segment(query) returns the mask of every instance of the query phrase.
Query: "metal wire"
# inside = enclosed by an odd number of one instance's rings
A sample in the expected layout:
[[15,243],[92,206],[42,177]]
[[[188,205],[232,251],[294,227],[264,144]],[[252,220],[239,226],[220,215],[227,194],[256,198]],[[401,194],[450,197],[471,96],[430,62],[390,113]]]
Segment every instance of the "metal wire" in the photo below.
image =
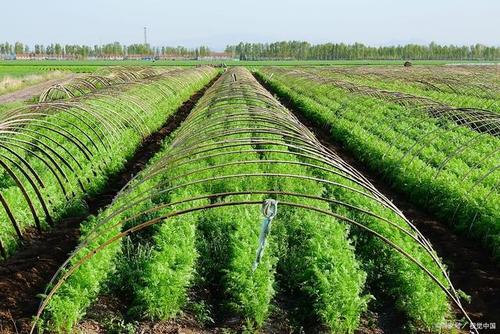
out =
[[307,81],[312,81],[319,84],[329,84],[345,90],[349,92],[373,97],[377,98],[425,112],[433,117],[446,119],[479,132],[485,132],[494,136],[500,136],[500,113],[493,111],[476,108],[462,108],[452,107],[426,97],[416,96],[411,94],[380,89],[369,86],[356,84],[340,79],[325,77],[308,70],[290,70],[274,67],[268,70],[274,72],[291,76],[298,80]]
[[[347,224],[355,226],[379,239],[418,267],[444,292],[471,324],[475,328],[462,305],[445,268],[430,243],[391,201],[384,196],[360,173],[334,153],[322,146],[315,136],[254,79],[247,69],[235,68],[228,71],[208,90],[163,150],[147,168],[132,179],[119,193],[108,210],[100,215],[97,223],[52,278],[44,300],[40,304],[32,331],[51,299],[78,268],[108,246],[126,236],[175,216],[220,207],[250,205],[261,205],[263,195],[272,196],[284,207],[293,207],[316,212],[320,215],[331,216]],[[294,180],[298,183],[312,183],[334,188],[344,195],[335,199],[327,194],[312,194],[305,192],[290,192],[274,188],[269,180]],[[368,224],[371,219],[392,230],[398,238],[379,233]],[[96,243],[100,236],[137,221],[139,223],[114,235],[104,242]],[[412,255],[415,250],[429,259],[435,268],[429,268]],[[187,196],[175,201],[170,201],[163,196],[180,191]],[[279,166],[287,168],[286,172],[269,171],[266,166]],[[334,208],[341,208],[353,213],[355,218],[336,212]],[[216,184],[223,184],[230,188],[225,191],[214,191]],[[415,248],[406,249],[400,238],[412,242]],[[258,172],[241,170],[242,166],[255,166]],[[328,203],[332,210],[327,210],[319,203]],[[261,183],[254,183],[250,180],[268,180]],[[302,203],[305,199],[313,201],[306,204]],[[231,184],[238,184],[238,188],[231,188]]]
[[[332,85],[355,94],[375,97],[405,106],[410,114],[417,116],[402,120],[409,124],[398,128],[398,119],[386,117],[382,114],[380,118],[373,118],[373,113],[359,113],[355,119],[367,132],[376,137],[380,137],[388,143],[386,151],[382,158],[394,160],[394,165],[406,171],[419,160],[419,174],[424,167],[431,165],[435,171],[431,177],[439,183],[439,178],[456,177],[456,180],[470,195],[472,191],[483,194],[480,199],[493,203],[498,199],[500,157],[499,153],[500,113],[476,108],[457,108],[448,106],[430,99],[397,92],[393,92],[356,84],[336,78],[330,78],[326,74],[333,72],[348,77],[352,76],[360,78],[367,73],[376,73],[376,78],[384,77],[388,80],[394,80],[393,70],[361,69],[287,69],[275,67],[261,70],[268,75],[275,73],[285,78],[292,78],[305,87],[312,82],[316,84]],[[454,222],[458,213],[470,196],[465,196],[457,199],[452,221]],[[482,87],[497,97],[499,90],[492,79],[491,87]],[[457,135],[464,134],[463,126],[474,130],[478,133],[469,133],[457,139]],[[435,126],[428,126],[431,119],[427,115],[436,119]],[[477,212],[471,215],[471,226],[478,216]],[[431,158],[425,153],[432,150],[438,150]],[[408,73],[404,72],[400,77],[395,76],[401,80],[405,79]],[[456,163],[463,164],[465,168],[455,168]],[[405,146],[406,139],[414,142],[409,146]],[[473,75],[465,81],[475,82]],[[475,87],[483,86],[474,82]],[[426,117],[419,117],[422,112]],[[391,137],[386,135],[391,130]],[[475,159],[467,158],[474,155]],[[319,98],[318,103],[323,103]],[[441,145],[445,142],[446,146]]]
[[[163,71],[147,69],[113,69],[106,77],[93,75],[76,79],[65,86],[71,99],[59,100],[52,89],[42,94],[41,100],[46,101],[6,111],[0,115],[0,180],[8,184],[0,187],[1,201],[0,210],[1,224],[11,224],[13,235],[22,240],[23,229],[34,224],[41,231],[44,222],[52,225],[54,210],[58,209],[51,201],[55,191],[61,191],[62,197],[69,201],[75,199],[88,191],[99,171],[103,175],[109,166],[114,163],[114,151],[121,146],[124,134],[130,131],[144,138],[154,130],[149,120],[155,117],[155,105],[168,96],[176,95],[195,81],[214,73],[214,69],[208,67],[175,69]],[[5,193],[17,188],[21,195],[13,201]],[[49,179],[58,185],[58,189],[48,191],[46,186]],[[133,96],[127,92],[138,87],[142,88],[140,96]],[[6,257],[5,244],[0,240],[0,252]],[[28,209],[30,217],[21,212],[22,205]]]

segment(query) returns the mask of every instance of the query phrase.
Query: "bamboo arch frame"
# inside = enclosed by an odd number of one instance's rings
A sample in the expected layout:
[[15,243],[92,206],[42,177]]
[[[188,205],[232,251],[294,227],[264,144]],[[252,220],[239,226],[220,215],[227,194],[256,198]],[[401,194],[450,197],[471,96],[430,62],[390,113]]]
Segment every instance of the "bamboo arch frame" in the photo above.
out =
[[100,89],[102,89],[120,85],[133,83],[145,79],[151,79],[156,76],[162,75],[170,71],[176,70],[169,68],[160,70],[147,67],[125,67],[120,66],[116,67],[112,67],[101,70],[96,74],[91,74],[81,77],[77,77],[64,84],[56,84],[48,88],[40,94],[38,102],[46,102],[87,95]]
[[424,89],[456,94],[464,94],[475,97],[493,99],[498,99],[500,96],[500,88],[494,80],[484,81],[484,74],[489,74],[494,71],[487,72],[476,69],[473,73],[470,68],[466,69],[471,73],[457,73],[457,71],[449,67],[439,67],[440,72],[436,75],[435,67],[430,67],[421,66],[409,69],[405,68],[369,67],[351,67],[347,69],[340,67],[334,67],[321,70],[330,73],[340,74],[349,78],[358,79],[362,77],[368,77],[375,80],[398,81],[416,83]]
[[411,94],[392,91],[362,85],[358,85],[344,80],[328,78],[303,70],[289,70],[281,68],[273,67],[270,71],[292,76],[304,82],[308,80],[323,84],[330,84],[352,93],[374,97],[407,107],[411,107],[428,114],[433,117],[446,119],[479,132],[485,132],[497,137],[500,136],[500,113],[488,110],[477,108],[458,108],[449,106],[426,97],[416,96]]
[[[106,211],[95,226],[54,275],[37,312],[31,332],[36,329],[36,325],[50,301],[68,278],[83,264],[104,248],[128,235],[175,216],[219,207],[245,205],[260,205],[262,200],[247,199],[196,205],[198,201],[206,199],[227,199],[234,196],[253,195],[286,196],[297,198],[299,202],[280,201],[280,205],[314,211],[322,215],[330,216],[357,227],[381,240],[422,270],[446,295],[457,307],[475,330],[474,325],[462,305],[445,269],[429,242],[403,214],[365,178],[334,153],[322,146],[312,133],[260,86],[246,69],[237,68],[227,72],[207,91],[175,135],[166,153],[130,181],[117,195],[110,210]],[[402,224],[383,217],[362,204],[350,203],[344,200],[302,193],[262,189],[249,189],[203,194],[198,194],[172,202],[160,203],[125,218],[120,218],[122,214],[145,202],[179,189],[185,189],[193,185],[201,185],[228,179],[261,178],[277,178],[293,179],[338,187],[366,198],[396,215]],[[391,227],[412,240],[435,264],[446,285],[425,266],[394,241],[356,220],[329,210],[299,203],[301,199],[310,199],[344,207],[370,217]],[[248,164],[284,164],[297,165],[340,177],[348,183],[331,181],[328,177],[324,177],[287,173],[232,173],[211,177],[204,176],[208,170],[224,169],[234,165],[244,165]],[[298,157],[297,162],[279,159],[249,160],[235,159],[226,163],[213,163],[208,166],[170,175],[168,179],[145,188],[140,188],[146,181],[161,177],[163,172],[176,170],[181,166],[187,166],[191,163],[224,155],[237,157],[246,152],[273,152]],[[115,235],[96,246],[91,246],[99,235],[157,211],[160,216],[142,222]],[[192,207],[172,210],[164,214],[162,210],[186,203],[194,203]],[[248,114],[234,110],[238,105],[247,107]],[[237,123],[250,123],[254,126],[238,128]],[[244,148],[271,144],[274,148]],[[220,101],[226,105],[213,106]],[[237,81],[233,82],[232,75],[236,75]],[[188,176],[194,179],[184,181]],[[252,136],[260,133],[260,137]]]
[[[91,183],[92,174],[97,176],[97,171],[104,171],[113,160],[112,151],[119,146],[124,132],[130,130],[144,138],[154,130],[148,125],[147,120],[153,117],[152,111],[155,104],[168,96],[177,95],[178,90],[186,89],[190,83],[211,75],[215,71],[206,67],[199,68],[177,69],[159,71],[147,69],[137,69],[138,73],[134,73],[134,69],[118,69],[113,75],[123,82],[109,85],[70,99],[39,103],[10,110],[0,114],[0,155],[3,161],[0,167],[0,178],[11,178],[11,185],[19,189],[27,209],[31,212],[32,221],[41,232],[43,220],[52,225],[52,209],[49,194],[44,193],[45,184],[39,173],[40,166],[46,167],[49,175],[53,178],[64,198],[69,201],[77,195],[78,188],[83,194]],[[11,223],[13,233],[19,240],[23,239],[23,228],[17,220],[14,208],[5,196],[1,196],[0,209],[5,211],[6,224]],[[127,91],[140,86],[143,90],[140,97],[127,96]],[[5,249],[0,239],[0,255],[7,256]],[[89,164],[93,166],[88,176],[82,173]],[[104,81],[92,76],[90,77],[100,82]],[[83,158],[77,160],[75,153]]]
[[[414,120],[393,139],[389,141],[389,145],[383,157],[389,156],[391,152],[397,148],[397,141],[405,135],[415,141],[409,148],[404,149],[398,160],[403,169],[412,164],[415,159],[425,150],[441,139],[443,134],[447,135],[463,127],[468,127],[478,133],[464,143],[459,143],[450,152],[446,152],[445,156],[436,168],[433,178],[437,179],[453,159],[460,158],[462,153],[474,150],[481,139],[500,140],[500,113],[476,108],[458,108],[447,106],[431,99],[359,85],[347,81],[322,77],[318,74],[318,70],[308,71],[295,69],[289,70],[278,67],[272,67],[268,72],[284,74],[292,77],[305,85],[311,81],[319,83],[333,85],[352,93],[374,97],[403,105],[418,113],[423,112],[439,120],[442,119],[450,122],[444,127],[438,125],[434,130],[423,131],[416,138],[409,132],[418,127],[420,121],[418,117]],[[482,158],[472,163],[466,162],[470,168],[468,172],[456,176],[462,181],[469,181],[468,192],[480,187],[486,189],[487,193],[485,199],[498,195],[497,189],[500,187],[500,183],[494,181],[500,170],[500,157],[498,148],[494,146],[490,152],[485,152]],[[375,132],[382,127],[382,123],[371,120],[370,130]],[[467,199],[463,199],[456,205],[452,219],[454,221],[460,208]],[[348,75],[350,70],[337,70],[341,74]],[[471,219],[470,228],[477,218],[477,214]],[[366,115],[362,117],[368,125],[368,116]],[[486,184],[487,179],[491,180],[493,184]],[[479,171],[481,175],[476,175],[475,171]]]

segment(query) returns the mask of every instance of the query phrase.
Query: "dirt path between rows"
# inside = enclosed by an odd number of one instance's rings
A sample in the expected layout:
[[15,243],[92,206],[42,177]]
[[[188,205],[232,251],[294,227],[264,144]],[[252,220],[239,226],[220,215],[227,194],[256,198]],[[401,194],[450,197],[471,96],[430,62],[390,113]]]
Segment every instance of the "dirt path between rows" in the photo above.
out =
[[9,103],[19,101],[23,101],[29,99],[33,97],[41,94],[47,89],[53,85],[58,84],[63,84],[78,76],[79,75],[75,73],[71,73],[66,76],[62,78],[52,79],[20,89],[6,94],[0,95],[0,104]]
[[[496,322],[499,327],[500,297],[500,268],[491,258],[490,253],[479,244],[457,233],[445,222],[439,220],[430,213],[410,202],[404,195],[389,187],[381,175],[377,175],[353,156],[344,148],[340,144],[333,141],[327,128],[319,126],[303,116],[294,106],[292,102],[276,96],[282,104],[288,108],[296,117],[314,133],[323,145],[335,151],[342,159],[362,173],[375,187],[395,204],[415,225],[431,243],[433,247],[449,269],[451,280],[455,287],[465,292],[471,296],[471,303],[463,306],[475,322],[490,323]],[[256,77],[259,82],[267,89],[274,94],[275,93],[267,84]]]
[[79,236],[79,226],[89,215],[98,213],[99,210],[110,204],[115,196],[132,177],[142,170],[152,156],[159,150],[164,139],[171,133],[180,126],[196,103],[204,93],[215,81],[217,77],[195,94],[178,109],[166,122],[160,130],[146,138],[134,155],[117,175],[109,180],[106,190],[99,195],[86,201],[89,209],[87,215],[65,219],[50,230],[41,234],[34,230],[26,234],[27,241],[16,254],[0,263],[0,334],[13,333],[25,333],[29,331],[32,316],[36,313],[40,300],[36,295],[43,292],[45,286],[61,264],[65,261],[69,253],[76,247]]

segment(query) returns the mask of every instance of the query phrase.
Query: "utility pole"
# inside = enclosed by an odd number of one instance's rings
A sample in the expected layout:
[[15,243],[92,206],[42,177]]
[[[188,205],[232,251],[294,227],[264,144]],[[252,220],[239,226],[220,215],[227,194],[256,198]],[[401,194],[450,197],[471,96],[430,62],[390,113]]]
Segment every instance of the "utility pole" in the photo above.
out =
[[144,27],[144,45],[147,45],[147,27]]

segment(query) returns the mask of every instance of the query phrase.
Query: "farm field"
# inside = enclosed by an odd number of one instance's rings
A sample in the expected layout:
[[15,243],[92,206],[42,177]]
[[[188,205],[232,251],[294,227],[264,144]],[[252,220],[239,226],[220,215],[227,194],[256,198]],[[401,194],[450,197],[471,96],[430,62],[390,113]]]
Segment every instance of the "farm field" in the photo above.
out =
[[[8,135],[3,144],[9,155],[5,155],[4,159],[17,165],[16,159],[23,163],[20,170],[32,189],[25,187],[13,170],[3,163],[4,169],[0,177],[2,188],[1,200],[4,207],[1,220],[12,224],[3,224],[0,231],[0,251],[6,256],[23,236],[23,231],[32,225],[41,230],[66,214],[78,209],[79,199],[100,189],[103,180],[119,168],[142,140],[160,126],[173,110],[200,85],[206,84],[215,70],[208,68],[197,68],[159,73],[146,69],[141,72],[118,70],[106,81],[101,77],[91,77],[94,80],[69,82],[62,92],[56,87],[42,95],[43,102],[3,112],[2,118],[14,125],[15,134],[8,136],[10,128],[6,125],[3,136]],[[73,97],[85,96],[85,101],[59,101],[69,94]]]
[[[500,117],[494,109],[498,99],[491,99],[490,110],[468,106],[462,109],[439,103],[435,104],[425,95],[403,95],[399,92],[378,91],[376,85],[361,86],[343,81],[326,79],[310,70],[303,73],[299,71],[284,71],[274,68],[266,68],[259,72],[262,78],[277,90],[281,96],[293,103],[317,123],[327,125],[332,136],[372,169],[377,171],[395,187],[403,192],[412,200],[429,209],[443,219],[448,219],[454,228],[484,243],[496,257],[499,253],[499,235],[500,227],[498,183],[500,179],[498,168],[500,162],[498,134]],[[487,77],[484,81],[492,86],[481,91],[496,96],[499,92],[496,78],[492,78],[489,71],[471,72],[470,76]]]
[[499,66],[494,65],[490,66],[483,66],[466,69],[462,66],[441,67],[436,73],[436,66],[419,66],[409,70],[402,67],[390,67],[386,66],[372,67],[361,66],[352,68],[340,67],[330,67],[326,69],[313,69],[306,74],[316,75],[323,79],[335,82],[355,85],[358,89],[385,90],[427,98],[427,104],[432,102],[464,108],[478,108],[499,111],[500,85]]
[[[394,65],[399,66],[403,62],[400,60],[260,60],[256,61],[248,60],[243,60],[230,59],[226,60],[159,60],[155,61],[149,60],[44,60],[18,60],[12,61],[0,60],[0,78],[6,75],[17,76],[21,76],[32,73],[41,73],[53,70],[70,71],[80,73],[89,73],[103,66],[182,66],[215,65],[223,63],[229,66],[324,66],[336,65],[341,66],[379,65],[383,66]],[[492,66],[498,65],[498,62],[490,61],[465,61],[425,60],[417,60],[412,63],[417,66],[434,65],[441,65],[458,66],[462,64],[473,66],[477,64],[489,64]]]
[[41,75],[56,71],[62,72],[85,73],[89,73],[93,72],[103,66],[81,65],[76,64],[72,65],[63,65],[59,62],[53,63],[45,63],[29,62],[21,65],[17,62],[13,64],[0,61],[0,79],[4,79],[6,77],[16,78],[20,78],[25,77],[31,75]]
[[15,101],[0,107],[0,300],[0,332],[87,333],[152,333],[156,332],[227,333],[448,333],[477,332],[477,322],[495,322],[495,310],[500,309],[500,170],[500,118],[498,65],[470,66],[444,66],[441,62],[423,61],[408,68],[386,62],[230,62],[226,68],[211,66],[210,62],[156,62],[148,66],[133,66],[143,62],[87,62],[42,62],[36,66],[17,61],[16,65],[0,62],[0,73],[46,73],[56,69],[79,74],[66,82],[52,86],[28,102]]

